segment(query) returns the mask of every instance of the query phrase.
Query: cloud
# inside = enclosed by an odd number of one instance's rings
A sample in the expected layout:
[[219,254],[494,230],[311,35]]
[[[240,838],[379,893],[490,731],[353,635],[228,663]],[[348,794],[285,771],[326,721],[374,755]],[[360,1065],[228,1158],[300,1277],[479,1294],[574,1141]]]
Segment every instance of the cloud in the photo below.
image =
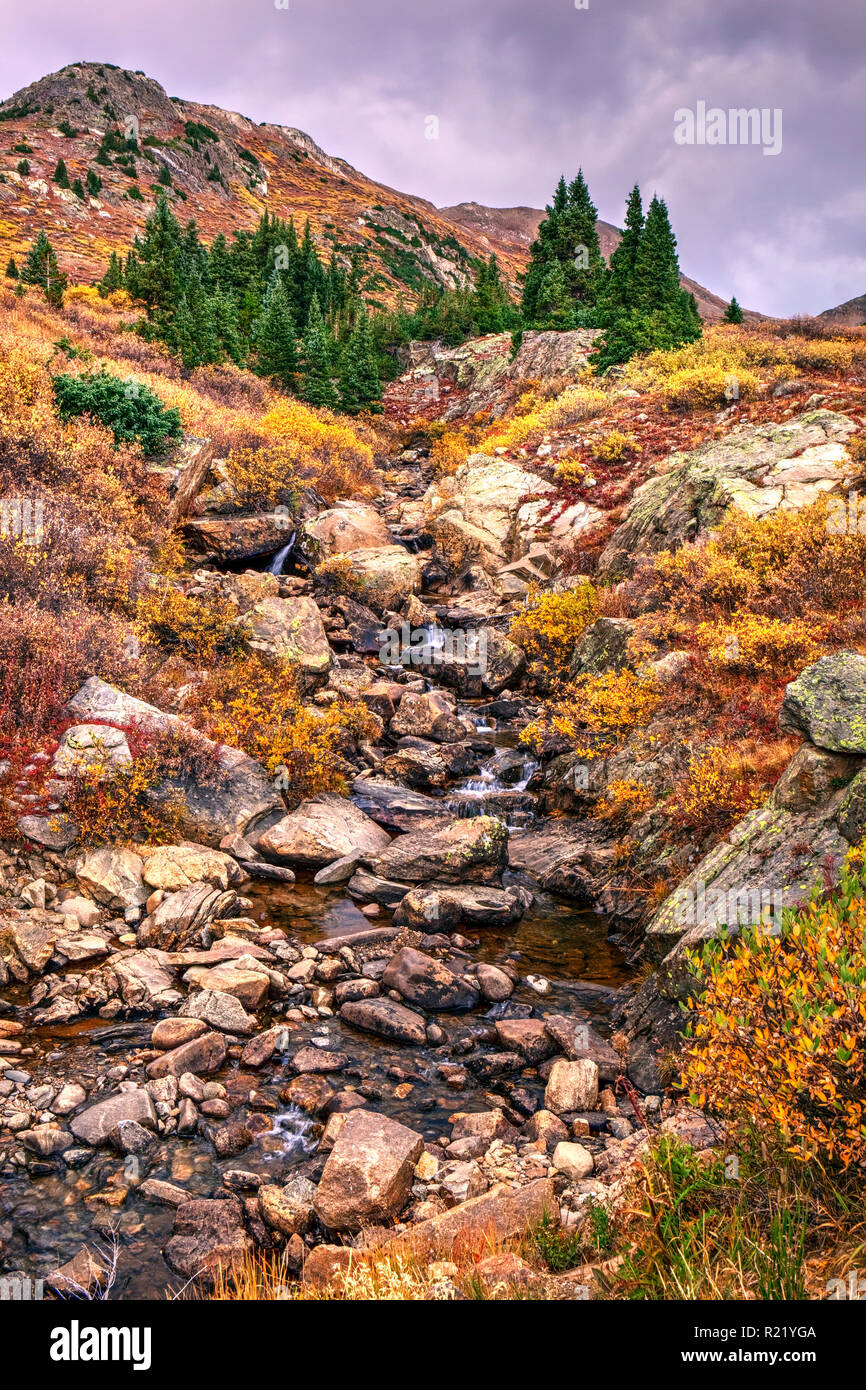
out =
[[[6,94],[76,59],[99,59],[146,70],[174,94],[230,107],[252,117],[301,127],[321,145],[382,182],[445,204],[461,201],[544,206],[561,171],[571,175],[582,164],[603,218],[619,223],[631,184],[668,198],[685,271],[712,289],[767,312],[817,311],[863,292],[861,135],[866,105],[866,11],[847,0],[781,0],[756,6],[753,0],[719,0],[711,6],[678,0],[593,0],[581,11],[569,0],[445,0],[407,5],[404,0],[289,0],[289,9],[277,9],[272,0],[140,0],[136,6],[106,6],[103,0],[79,0],[68,12],[47,0],[16,6],[17,42],[0,53],[0,91]],[[703,99],[711,105],[782,108],[783,153],[772,160],[753,147],[677,147],[673,141],[673,112]],[[425,139],[425,117],[439,118],[439,140]]]

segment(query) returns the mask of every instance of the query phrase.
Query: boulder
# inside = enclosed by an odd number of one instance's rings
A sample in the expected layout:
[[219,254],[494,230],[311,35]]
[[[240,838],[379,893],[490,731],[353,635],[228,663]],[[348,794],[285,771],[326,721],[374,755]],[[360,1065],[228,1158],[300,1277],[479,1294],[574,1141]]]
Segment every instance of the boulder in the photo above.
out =
[[263,854],[307,868],[320,868],[351,854],[374,856],[384,850],[390,842],[388,834],[352,802],[332,793],[325,793],[303,803],[263,834],[258,843],[259,851]]
[[108,775],[131,765],[133,760],[125,733],[120,729],[105,725],[84,724],[73,726],[62,735],[52,763],[52,774],[61,779],[84,773],[101,773]]
[[183,528],[185,536],[195,550],[223,564],[274,554],[286,544],[291,533],[287,526],[288,517],[284,511],[243,516],[187,518]]
[[545,1021],[540,1019],[504,1019],[496,1022],[495,1027],[499,1042],[506,1050],[517,1051],[532,1065],[537,1065],[542,1062],[554,1052],[554,1044],[545,1029]]
[[354,549],[343,553],[351,574],[353,585],[361,602],[378,611],[399,609],[420,584],[421,568],[418,558],[400,545],[392,544],[371,548]]
[[247,1010],[255,1012],[265,1004],[269,993],[269,976],[263,971],[242,968],[227,961],[212,967],[193,966],[185,973],[184,980],[191,988],[206,992],[217,992],[232,996]]
[[168,778],[159,790],[166,795],[182,793],[183,805],[181,814],[184,833],[197,843],[215,847],[226,834],[251,832],[269,823],[284,811],[284,804],[263,767],[238,749],[211,743],[176,715],[164,712],[92,676],[79,690],[66,707],[72,715],[83,720],[103,720],[124,729],[139,727],[149,732],[167,731],[177,733],[181,738],[197,740],[205,753],[216,754],[217,764],[213,779],[190,777]]
[[554,1149],[552,1158],[553,1166],[567,1177],[569,1181],[576,1182],[584,1180],[592,1173],[594,1166],[593,1155],[583,1146],[578,1143],[570,1142],[559,1142]]
[[221,1032],[209,1031],[151,1061],[146,1068],[148,1077],[154,1080],[167,1076],[179,1077],[188,1072],[195,1075],[208,1074],[218,1071],[226,1059],[228,1047]]
[[[247,1013],[239,999],[218,989],[203,989],[188,1000],[184,1006],[184,1016],[200,1019],[219,1032],[243,1036],[248,1036],[256,1032],[258,1026],[254,1017]],[[202,1040],[198,1039],[187,1045],[194,1049]],[[196,1071],[195,1067],[187,1065],[186,1070]],[[267,976],[261,977],[267,987]],[[212,1036],[205,1033],[204,1037]]]
[[244,1228],[242,1203],[235,1196],[219,1199],[193,1199],[177,1207],[173,1232],[163,1251],[165,1260],[174,1271],[188,1279],[198,1276],[205,1285],[212,1283],[216,1275],[242,1266],[246,1258],[253,1250],[253,1241]]
[[383,988],[395,990],[410,1003],[429,1011],[458,1012],[473,1008],[478,1003],[479,991],[435,958],[408,947],[400,950],[392,957],[382,977]]
[[430,739],[439,743],[458,742],[472,731],[456,714],[454,697],[440,690],[431,690],[426,692],[407,692],[403,697],[397,712],[390,724],[390,733],[395,736],[411,736]]
[[510,1188],[498,1183],[483,1194],[410,1227],[406,1234],[399,1238],[399,1244],[408,1248],[416,1255],[449,1255],[457,1245],[465,1248],[477,1242],[510,1241],[522,1235],[526,1228],[536,1224],[546,1215],[558,1222],[559,1212],[552,1178],[541,1178],[517,1188]]
[[435,931],[450,932],[461,926],[474,928],[483,927],[506,927],[520,920],[526,908],[527,893],[517,888],[501,889],[479,886],[451,887],[435,884],[411,889],[400,902],[393,916],[393,924],[427,932]]
[[389,1040],[423,1046],[426,1042],[426,1027],[424,1018],[417,1013],[390,999],[371,998],[346,1002],[340,1008],[341,1019],[364,1032],[371,1033]]
[[143,1089],[133,1089],[110,1096],[95,1103],[73,1117],[68,1125],[75,1138],[84,1143],[95,1146],[108,1142],[111,1133],[117,1125],[127,1121],[132,1121],[149,1129],[156,1129],[157,1123],[156,1111],[148,1092]]
[[500,1002],[509,999],[514,990],[514,982],[503,970],[486,962],[479,962],[477,969],[477,977],[482,997],[491,1002]]
[[116,911],[124,911],[129,908],[142,906],[150,895],[150,891],[143,879],[143,862],[139,855],[130,850],[106,845],[86,852],[78,861],[75,867],[77,881],[98,902]]
[[325,1226],[337,1231],[356,1231],[367,1225],[393,1220],[402,1211],[410,1196],[415,1166],[424,1148],[423,1137],[407,1127],[381,1115],[364,1110],[353,1110],[346,1117],[335,1144],[328,1157],[315,1196],[315,1211]]
[[551,1068],[545,1091],[545,1108],[556,1114],[562,1114],[577,1111],[590,1111],[596,1108],[598,1093],[598,1069],[595,1063],[588,1059],[574,1061],[556,1060]]
[[339,501],[304,524],[302,530],[305,546],[319,561],[349,552],[392,547],[393,538],[387,526],[375,508],[368,504],[352,500]]
[[802,734],[818,747],[839,754],[866,754],[866,657],[854,652],[842,651],[819,659],[786,687],[779,719],[781,728]]
[[293,598],[268,597],[258,602],[246,616],[250,636],[245,640],[248,649],[259,654],[271,663],[292,665],[304,690],[311,691],[326,683],[331,664],[332,656],[318,607],[310,597],[300,596]]
[[286,1236],[302,1235],[308,1227],[313,1216],[313,1204],[317,1190],[310,1180],[301,1175],[292,1178],[282,1186],[264,1184],[258,1188],[258,1205],[261,1216],[266,1225]]
[[398,838],[374,859],[371,866],[374,873],[384,878],[413,883],[425,882],[491,884],[498,880],[506,863],[508,850],[508,833],[503,822],[488,815],[456,820],[439,831],[415,832]]
[[442,802],[401,786],[376,779],[359,778],[353,783],[352,794],[353,803],[379,825],[402,832],[438,828],[448,823],[453,817],[444,808]]
[[207,883],[222,890],[242,882],[247,877],[233,856],[212,848],[190,844],[177,845],[163,845],[142,853],[144,882],[151,888],[174,893],[195,883]]

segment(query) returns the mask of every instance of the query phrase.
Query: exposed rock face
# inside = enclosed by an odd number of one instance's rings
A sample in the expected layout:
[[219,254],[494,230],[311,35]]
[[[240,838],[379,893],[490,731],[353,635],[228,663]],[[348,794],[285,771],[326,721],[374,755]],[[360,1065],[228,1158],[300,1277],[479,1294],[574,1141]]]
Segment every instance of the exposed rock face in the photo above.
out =
[[302,596],[294,598],[267,597],[256,603],[246,616],[250,634],[246,642],[248,649],[259,654],[269,662],[277,665],[292,664],[304,690],[313,690],[325,683],[331,665],[332,655],[318,608],[312,599]]
[[62,736],[52,764],[52,773],[59,778],[66,778],[78,773],[91,772],[111,773],[132,764],[132,757],[126,737],[122,730],[102,725],[84,725],[75,726],[67,730]]
[[399,1215],[409,1198],[414,1167],[424,1147],[422,1136],[386,1117],[363,1110],[355,1110],[348,1114],[327,1160],[315,1197],[315,1212],[328,1228],[343,1231],[357,1231],[365,1225],[388,1221]]
[[319,560],[348,552],[386,547],[393,545],[393,537],[377,510],[370,505],[354,501],[342,501],[306,522],[303,527],[303,534],[308,546]]
[[571,675],[575,677],[586,674],[598,675],[607,670],[621,671],[628,664],[627,655],[628,642],[634,630],[634,624],[631,620],[601,617],[588,627],[576,645],[570,666]]
[[260,852],[276,859],[309,868],[321,868],[352,853],[374,856],[386,849],[390,842],[388,834],[353,803],[333,793],[325,793],[303,803],[264,834],[259,841]]
[[411,883],[472,883],[491,884],[497,882],[507,859],[508,835],[502,822],[489,815],[456,821],[440,831],[414,833],[400,837],[378,856],[373,865],[374,872],[384,878]]
[[857,468],[844,445],[857,426],[844,415],[817,409],[780,424],[737,427],[722,440],[709,440],[692,453],[673,455],[666,473],[652,477],[634,493],[623,520],[600,557],[599,570],[603,576],[629,572],[639,556],[676,548],[702,531],[718,525],[730,507],[735,506],[758,518],[778,509],[795,511],[831,492],[847,488]]
[[205,556],[223,564],[273,554],[287,543],[292,530],[286,526],[287,518],[283,513],[268,514],[263,513],[250,516],[237,516],[188,518],[184,525],[184,534],[191,544]]
[[780,727],[802,734],[819,747],[837,753],[866,754],[866,658],[854,652],[841,652],[821,658],[787,686],[779,718]]
[[357,587],[359,601],[377,610],[399,610],[410,595],[414,593],[420,583],[421,567],[417,557],[400,545],[392,544],[342,552],[350,569],[353,585]]
[[478,1003],[479,993],[477,987],[470,985],[441,962],[422,952],[409,948],[403,948],[392,957],[381,979],[385,988],[395,990],[410,1003],[431,1011],[462,1011],[472,1008]]
[[[242,834],[268,824],[284,811],[284,804],[263,767],[238,749],[220,745],[218,753],[219,769],[213,785],[190,779],[162,784],[166,793],[179,792],[183,794],[182,828],[194,841],[215,847],[228,832]],[[164,712],[92,676],[68,703],[69,713],[84,720],[101,719],[124,730],[136,725],[146,730],[176,732],[188,738],[196,732],[176,715]],[[214,748],[210,741],[201,739],[203,748]]]
[[553,1182],[551,1178],[542,1178],[515,1189],[510,1189],[503,1184],[498,1184],[485,1193],[431,1218],[414,1225],[402,1240],[416,1253],[448,1255],[457,1241],[468,1240],[474,1232],[489,1239],[491,1235],[504,1241],[518,1236],[527,1226],[539,1221],[544,1214],[556,1215],[557,1207]]

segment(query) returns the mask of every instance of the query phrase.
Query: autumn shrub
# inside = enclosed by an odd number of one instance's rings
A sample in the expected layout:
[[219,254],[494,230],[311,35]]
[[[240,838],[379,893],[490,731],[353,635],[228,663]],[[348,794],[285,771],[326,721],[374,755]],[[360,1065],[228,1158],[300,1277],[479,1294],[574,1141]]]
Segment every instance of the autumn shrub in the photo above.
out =
[[701,623],[696,630],[696,639],[711,667],[748,675],[763,675],[778,680],[791,680],[820,655],[823,649],[821,628],[800,619],[783,620],[750,613],[739,613],[727,620]]
[[218,741],[239,747],[265,765],[271,775],[282,779],[282,788],[292,805],[323,791],[346,791],[348,770],[347,756],[353,752],[359,740],[374,738],[381,730],[381,724],[363,702],[339,699],[324,708],[304,704],[295,673],[288,664],[275,668],[256,656],[230,661],[214,672],[199,693],[200,717],[205,732]]
[[129,667],[124,654],[126,628],[117,618],[74,604],[58,614],[29,603],[14,605],[5,600],[0,603],[0,735],[10,736],[23,731],[36,740],[48,733],[62,714],[66,702],[94,671],[108,681],[120,680]]
[[602,414],[609,406],[611,400],[605,392],[598,389],[581,385],[570,387],[556,398],[522,414],[515,414],[507,421],[495,424],[484,444],[485,451],[497,447],[518,448],[549,431],[563,430]]
[[766,794],[766,787],[757,784],[751,769],[734,747],[714,746],[691,757],[686,776],[673,793],[674,814],[679,825],[689,827],[699,835],[723,831],[761,804]]
[[291,463],[299,479],[312,486],[329,502],[342,497],[369,496],[376,492],[373,448],[362,439],[357,427],[339,419],[327,410],[314,410],[294,400],[283,400],[261,419],[260,426],[265,444],[281,449],[287,464]]
[[238,621],[237,609],[227,601],[215,596],[202,597],[186,595],[166,582],[149,590],[137,601],[136,620],[142,639],[203,666],[237,653],[242,646],[245,634],[244,624]]
[[620,825],[628,825],[653,807],[654,798],[649,789],[632,779],[614,779],[606,787],[603,795],[592,811],[592,818],[607,821]]
[[518,613],[511,623],[508,636],[523,649],[529,661],[541,661],[554,672],[560,672],[568,667],[577,640],[595,619],[598,611],[598,598],[594,586],[587,580],[572,588],[558,592],[545,592],[531,591],[525,608]]
[[244,448],[231,450],[226,461],[226,470],[234,489],[238,506],[245,510],[270,510],[279,505],[294,509],[298,501],[299,485],[296,469],[298,452],[286,443],[257,448]]
[[682,369],[668,377],[661,383],[660,394],[665,404],[672,408],[687,410],[706,410],[717,409],[728,401],[752,399],[758,395],[761,383],[757,373],[739,365],[735,370],[726,369],[724,365],[706,364],[690,369]]
[[621,430],[613,429],[592,445],[592,456],[601,463],[617,463],[634,451],[636,442],[633,436]]
[[430,453],[430,460],[435,476],[440,477],[453,475],[466,460],[470,446],[465,431],[452,429],[443,433],[433,442]]
[[555,465],[555,481],[565,486],[581,485],[586,479],[588,472],[587,466],[579,456],[571,454],[564,454],[557,458]]
[[575,681],[564,698],[554,702],[542,716],[525,727],[520,736],[521,741],[539,750],[548,736],[567,739],[577,754],[587,760],[605,756],[623,743],[633,731],[646,726],[659,707],[663,695],[650,677],[626,669],[620,672],[609,670],[598,676],[582,676]]
[[164,407],[161,400],[146,386],[132,379],[124,380],[104,369],[82,376],[61,373],[52,380],[60,417],[65,420],[80,415],[89,415],[111,430],[116,443],[140,443],[146,454],[157,454],[182,434],[179,412]]
[[862,870],[844,868],[837,887],[817,887],[802,907],[784,912],[777,933],[746,931],[735,939],[713,942],[688,958],[695,977],[689,1043],[684,1059],[683,1082],[697,1101],[742,1126],[752,1121],[781,1134],[792,1156],[845,1167],[866,1165],[866,886]]

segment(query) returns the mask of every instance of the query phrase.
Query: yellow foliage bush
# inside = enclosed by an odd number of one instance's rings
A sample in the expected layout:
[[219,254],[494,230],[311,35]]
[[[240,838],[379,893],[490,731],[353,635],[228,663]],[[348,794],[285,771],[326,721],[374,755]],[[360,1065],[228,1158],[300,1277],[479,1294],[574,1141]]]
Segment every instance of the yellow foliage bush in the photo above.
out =
[[756,372],[742,366],[729,370],[723,365],[708,363],[689,369],[684,368],[670,375],[661,383],[660,394],[665,404],[676,409],[716,409],[728,402],[753,399],[760,393],[760,379]]
[[546,737],[552,734],[569,739],[580,758],[591,759],[604,756],[623,743],[632,731],[646,726],[659,706],[663,694],[653,680],[629,670],[618,672],[610,670],[599,676],[581,676],[573,685],[565,698],[553,704],[542,717],[526,726],[520,735],[521,741],[537,749],[541,748]]
[[593,819],[605,820],[624,825],[628,825],[653,807],[654,801],[652,794],[648,789],[632,779],[617,779],[608,784],[602,797],[593,809],[592,814]]
[[97,766],[92,766],[71,778],[66,808],[79,829],[79,839],[86,844],[173,843],[181,837],[184,799],[180,791],[158,796],[157,790],[164,777],[156,755],[136,757],[131,767],[108,772]]
[[578,456],[570,455],[563,455],[557,459],[555,466],[556,481],[566,485],[578,485],[585,481],[588,471],[586,465]]
[[282,789],[292,805],[324,791],[344,792],[347,787],[345,755],[353,750],[358,741],[376,737],[381,731],[381,722],[362,702],[339,699],[324,708],[303,704],[296,678],[290,666],[273,668],[257,656],[233,661],[214,672],[199,694],[202,719],[209,737],[242,749],[265,765],[270,775],[283,778]]
[[[790,374],[793,368],[840,372],[866,359],[866,336],[855,333],[826,338],[715,325],[706,327],[701,339],[672,351],[659,350],[634,359],[627,366],[624,380],[627,385],[643,391],[672,390],[665,384],[678,377],[683,390],[693,378],[698,399],[721,379],[723,397],[725,376],[740,376],[740,397],[745,398],[755,382],[754,370],[761,369],[770,378],[779,372]],[[707,387],[700,387],[697,378],[706,375]]]
[[696,630],[696,637],[711,666],[730,671],[753,675],[764,675],[777,680],[790,680],[820,655],[823,649],[821,629],[800,619],[786,621],[751,613],[740,613],[726,621],[701,623]]
[[470,446],[466,432],[461,430],[447,430],[434,441],[431,450],[430,459],[435,477],[452,476],[466,460]]
[[714,831],[723,831],[761,804],[766,794],[766,786],[756,783],[754,771],[733,747],[714,746],[690,759],[687,776],[673,794],[674,815],[679,824],[689,826],[701,835]]
[[218,658],[229,656],[241,648],[245,632],[244,624],[238,621],[236,609],[224,599],[188,596],[166,583],[150,590],[139,599],[136,612],[137,627],[143,640],[180,655],[196,664],[207,666]]
[[294,508],[300,490],[297,471],[298,451],[290,442],[284,441],[257,449],[248,447],[231,450],[226,461],[226,471],[234,488],[239,506],[245,510],[270,510],[279,505]]
[[634,451],[636,442],[633,436],[620,430],[614,429],[592,445],[592,456],[601,463],[615,463],[620,461],[628,454]]
[[522,447],[530,439],[550,431],[566,429],[570,426],[595,417],[603,413],[610,403],[610,398],[603,390],[585,386],[572,386],[554,399],[525,413],[514,415],[507,421],[496,425],[483,444],[486,451],[497,447],[514,448]]
[[267,443],[283,450],[287,464],[291,463],[298,478],[312,485],[329,502],[345,497],[370,496],[375,492],[374,457],[372,447],[363,440],[355,427],[326,410],[314,410],[294,400],[283,400],[262,418],[260,426]]
[[556,673],[567,667],[577,640],[598,615],[598,597],[595,589],[589,581],[583,581],[577,587],[563,591],[540,594],[536,591],[530,591],[526,606],[512,621],[508,636],[523,649],[529,661],[541,661]]
[[838,887],[828,894],[816,890],[803,908],[783,914],[780,933],[748,932],[732,942],[714,943],[689,959],[702,992],[689,1002],[695,1013],[682,1079],[697,1102],[742,1125],[757,1124],[781,1133],[792,1155],[845,1167],[866,1165],[866,887],[861,873],[845,868]]

